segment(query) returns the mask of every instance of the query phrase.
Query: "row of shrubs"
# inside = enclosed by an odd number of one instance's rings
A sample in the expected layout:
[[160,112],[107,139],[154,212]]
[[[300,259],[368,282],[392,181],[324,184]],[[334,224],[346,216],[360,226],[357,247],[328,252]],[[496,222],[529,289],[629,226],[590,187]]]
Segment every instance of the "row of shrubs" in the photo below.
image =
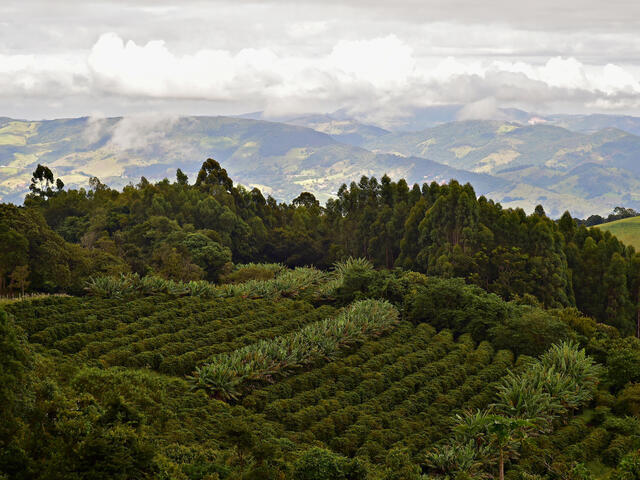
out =
[[272,278],[265,280],[252,279],[241,283],[233,283],[217,285],[204,281],[179,282],[154,276],[147,276],[141,277],[137,274],[123,274],[118,277],[109,276],[90,279],[85,288],[90,295],[103,298],[127,299],[158,294],[166,294],[174,296],[196,296],[206,298],[223,298],[237,296],[252,298],[296,297],[305,293],[318,294],[321,286],[327,283],[330,278],[329,274],[320,270],[310,267],[300,267],[293,270],[285,269],[280,271]]
[[229,353],[218,355],[212,358],[210,362],[198,368],[192,378],[194,388],[203,388],[215,397],[224,400],[236,400],[251,384],[264,382],[283,376],[300,367],[312,364],[320,360],[333,358],[343,348],[382,334],[393,328],[399,320],[398,311],[388,301],[364,300],[356,302],[341,312],[338,316],[308,325],[295,332],[269,340],[260,341]]
[[373,265],[367,260],[350,258],[335,264],[331,272],[322,271],[313,267],[300,267],[290,270],[280,264],[253,264],[240,265],[231,273],[222,279],[224,283],[214,284],[204,281],[181,282],[150,275],[141,277],[137,274],[122,274],[118,276],[108,276],[93,278],[88,281],[85,289],[89,294],[97,297],[123,299],[158,294],[167,294],[175,296],[197,296],[207,298],[215,298],[237,296],[248,298],[263,298],[294,297],[308,294],[318,297],[329,297],[336,293],[343,283],[346,276],[353,275],[361,276],[367,273],[374,273]]

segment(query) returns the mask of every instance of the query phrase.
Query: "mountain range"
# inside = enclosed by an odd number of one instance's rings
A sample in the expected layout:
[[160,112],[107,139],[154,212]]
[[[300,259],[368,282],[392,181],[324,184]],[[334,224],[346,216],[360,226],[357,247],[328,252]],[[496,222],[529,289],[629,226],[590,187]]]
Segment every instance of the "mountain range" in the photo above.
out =
[[306,189],[324,201],[334,194],[342,183],[357,180],[363,175],[378,177],[386,173],[394,179],[405,178],[409,183],[444,182],[452,178],[472,184],[477,192],[502,203],[506,207],[522,207],[529,211],[541,203],[549,215],[560,216],[565,209],[579,217],[610,212],[617,205],[640,209],[640,126],[639,117],[604,115],[564,115],[542,116],[514,109],[501,109],[493,120],[465,119],[463,106],[444,106],[415,112],[401,125],[390,128],[363,123],[341,112],[330,115],[310,115],[267,121],[258,113],[240,117],[166,116],[125,117],[100,119],[86,117],[70,119],[32,121],[0,118],[0,199],[20,204],[29,185],[31,173],[38,163],[46,164],[70,186],[86,186],[90,177],[97,176],[104,183],[117,188],[139,181],[142,175],[151,181],[173,176],[179,167],[193,179],[203,160],[211,156],[220,162],[234,180],[248,187],[256,187],[280,200],[290,200]]

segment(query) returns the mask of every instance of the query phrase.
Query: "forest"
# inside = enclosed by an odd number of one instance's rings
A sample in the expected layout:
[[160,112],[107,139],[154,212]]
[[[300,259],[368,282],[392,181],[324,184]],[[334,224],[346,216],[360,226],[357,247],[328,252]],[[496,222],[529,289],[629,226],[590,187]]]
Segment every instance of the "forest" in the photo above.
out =
[[208,158],[193,183],[178,168],[175,179],[152,183],[144,179],[117,192],[93,178],[88,189],[70,189],[45,166],[37,166],[23,206],[0,204],[0,404],[0,479],[168,479],[185,480],[248,479],[353,480],[484,479],[640,479],[640,254],[608,232],[590,226],[566,212],[560,219],[549,218],[540,205],[529,216],[522,209],[507,209],[460,183],[409,185],[403,180],[367,178],[345,185],[324,206],[308,191],[287,204],[234,183],[217,161]]

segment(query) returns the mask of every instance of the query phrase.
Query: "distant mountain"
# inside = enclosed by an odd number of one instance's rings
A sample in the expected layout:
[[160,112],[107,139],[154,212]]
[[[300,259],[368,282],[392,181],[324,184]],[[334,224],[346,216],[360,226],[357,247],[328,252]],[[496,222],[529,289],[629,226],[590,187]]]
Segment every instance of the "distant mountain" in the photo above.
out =
[[515,108],[489,108],[487,112],[482,108],[478,109],[471,105],[467,106],[459,105],[445,105],[443,106],[433,106],[420,108],[412,110],[408,116],[398,121],[395,126],[394,131],[414,132],[448,123],[473,119],[490,119],[505,122],[517,122],[522,124],[526,124],[531,121],[536,119],[540,116]]
[[[0,196],[6,201],[21,202],[28,187],[31,174],[37,163],[48,164],[70,186],[86,186],[90,177],[97,176],[106,184],[119,188],[129,183],[137,183],[142,175],[151,181],[175,177],[176,168],[181,168],[193,180],[202,162],[208,157],[218,159],[233,179],[249,187],[255,186],[281,200],[290,200],[304,190],[311,191],[324,201],[337,191],[342,183],[357,180],[363,175],[380,177],[385,173],[396,179],[405,178],[410,182],[444,182],[454,178],[464,182],[472,182],[481,193],[505,187],[508,182],[482,173],[467,172],[422,158],[373,153],[364,149],[341,143],[331,136],[306,127],[241,118],[220,117],[142,118],[133,117],[101,119],[83,118],[37,122],[7,120],[0,128]],[[332,130],[338,135],[346,135],[351,126],[342,125],[343,130]]]
[[390,133],[389,131],[376,126],[364,124],[351,119],[337,119],[329,115],[307,115],[309,116],[298,117],[286,120],[286,123],[296,125],[307,127],[326,134],[343,143],[355,146],[361,146],[365,143],[383,135]]
[[574,131],[586,133],[593,133],[603,129],[614,128],[636,135],[640,135],[640,117],[626,116],[620,115],[590,114],[588,115],[551,115],[546,120],[551,124],[563,127]]
[[[304,190],[312,192],[324,203],[345,182],[356,181],[363,175],[379,177],[385,173],[396,179],[405,178],[409,183],[456,180],[472,183],[477,191],[509,207],[522,207],[529,211],[541,203],[551,216],[560,216],[565,209],[580,217],[608,213],[618,204],[640,210],[640,137],[612,126],[588,133],[569,130],[519,110],[507,111],[510,118],[530,119],[525,122],[509,120],[469,120],[444,123],[416,132],[393,132],[351,119],[344,113],[295,117],[283,123],[236,117],[134,117],[99,119],[82,118],[41,121],[29,121],[0,118],[0,199],[20,204],[28,188],[31,173],[39,162],[50,166],[70,186],[86,186],[90,177],[95,176],[115,188],[138,182],[143,175],[151,181],[175,177],[176,168],[181,168],[193,181],[202,162],[208,157],[216,158],[236,181],[248,187],[256,187],[280,200],[290,200]],[[454,110],[435,110],[443,118]]]
[[511,189],[491,192],[493,198],[509,206],[519,205],[530,208],[537,203],[543,204],[552,215],[560,215],[565,208],[579,216],[611,211],[617,204],[637,208],[640,203],[640,137],[611,127],[591,134],[580,133],[549,124],[524,125],[513,122],[474,120],[448,123],[418,132],[389,134],[366,142],[364,146],[377,153],[386,152],[401,155],[427,157],[449,166],[478,173],[485,173],[508,181]]
[[[389,132],[415,132],[452,122],[473,118],[477,118],[516,122],[523,124],[540,121],[553,123],[553,119],[514,108],[491,108],[487,111],[478,111],[463,105],[439,105],[407,109],[394,119],[388,121],[388,125],[377,125],[369,121],[364,122],[343,109],[327,114],[311,114],[299,116],[293,115],[270,116],[261,111],[242,114],[235,118],[272,121],[309,127],[328,134],[343,142],[360,146],[359,138],[373,138]],[[351,132],[357,134],[350,137]]]
[[558,156],[558,150],[567,149],[573,152],[583,143],[584,135],[561,128],[547,125],[521,125],[517,123],[481,120],[471,120],[448,123],[418,132],[400,133],[386,135],[366,143],[365,146],[373,151],[393,152],[403,155],[411,155],[438,158],[441,163],[482,173],[492,173],[511,168],[533,165],[542,165],[562,162],[563,158]]
[[385,134],[390,133],[390,131],[378,126],[363,123],[350,116],[345,112],[341,111],[337,111],[330,114],[311,114],[299,116],[295,115],[291,115],[272,117],[265,116],[264,112],[254,112],[243,114],[233,118],[237,118],[275,122],[305,127],[327,134],[339,142],[355,146],[361,146],[364,142]]

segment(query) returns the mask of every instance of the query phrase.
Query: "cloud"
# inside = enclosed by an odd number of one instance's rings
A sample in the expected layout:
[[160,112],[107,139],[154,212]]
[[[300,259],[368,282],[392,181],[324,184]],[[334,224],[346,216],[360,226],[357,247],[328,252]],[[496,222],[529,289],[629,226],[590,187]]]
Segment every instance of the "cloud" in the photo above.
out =
[[499,109],[496,99],[492,97],[490,97],[465,105],[457,114],[457,119],[460,120],[496,119],[500,119],[505,116]]
[[343,76],[345,81],[364,81],[382,89],[400,88],[415,74],[416,62],[411,48],[400,40],[393,34],[385,37],[368,40],[350,41],[341,41],[337,43],[328,57],[321,65],[328,73],[338,77]]
[[25,55],[21,54],[13,55],[6,55],[0,54],[0,96],[10,96],[27,94],[34,96],[49,95],[53,92],[58,91],[67,94],[76,94],[88,91],[88,74],[85,61],[74,56],[57,54],[53,55]]
[[170,96],[174,97],[189,96],[213,96],[220,95],[226,85],[232,78],[231,64],[232,60],[228,52],[218,51],[201,51],[178,58],[169,51],[163,41],[151,41],[141,47],[132,41],[125,42],[116,33],[109,33],[101,36],[93,47],[87,61],[95,84],[105,92],[129,95],[156,97]]
[[539,101],[545,103],[571,98],[604,102],[617,99],[621,95],[637,104],[640,85],[634,75],[619,65],[588,66],[574,58],[552,57],[542,65],[503,61],[486,62],[448,57],[433,65],[430,60],[416,57],[411,47],[394,35],[358,41],[338,41],[328,54],[314,58],[281,56],[268,49],[243,49],[234,54],[225,50],[202,50],[177,56],[161,41],[152,41],[140,46],[111,33],[101,36],[92,49],[88,62],[91,77],[89,81],[107,94],[169,98],[196,98],[231,101],[239,97],[253,99],[269,111],[280,112],[289,108],[304,110],[305,98],[310,108],[326,101],[327,107],[346,105],[357,109],[359,102],[376,102],[369,107],[386,109],[393,101],[407,106],[413,103],[461,102],[470,103],[489,98],[499,101]]
[[326,31],[328,27],[328,21],[305,21],[301,22],[295,22],[285,28],[287,32],[292,38],[298,39],[316,36]]
[[107,121],[99,115],[92,115],[87,119],[87,124],[82,134],[82,138],[87,145],[91,145],[99,141],[105,133],[105,130],[107,125]]
[[92,49],[88,59],[91,77],[94,84],[106,93],[155,97],[188,98],[203,98],[217,100],[232,100],[240,95],[261,96],[266,92],[275,97],[286,98],[303,94],[323,94],[335,83],[338,90],[345,85],[370,85],[375,88],[386,89],[402,87],[415,68],[415,60],[409,47],[394,36],[356,41],[339,41],[328,55],[319,58],[283,57],[268,49],[243,49],[234,54],[226,50],[199,50],[191,54],[177,55],[171,52],[163,41],[151,41],[141,46],[132,41],[125,41],[113,32],[101,36]]
[[146,114],[148,115],[134,115],[125,117],[119,120],[114,126],[107,146],[117,150],[139,150],[158,145],[164,139],[171,128],[178,121],[178,117],[170,115]]
[[[504,56],[435,55],[414,39],[410,41],[393,34],[351,39],[338,38],[319,52],[306,52],[277,47],[176,49],[163,40],[138,42],[111,31],[100,35],[89,50],[72,54],[0,55],[0,96],[6,103],[43,96],[51,110],[68,99],[88,98],[92,110],[108,102],[141,111],[153,111],[156,106],[166,113],[168,103],[193,106],[199,102],[227,106],[227,111],[263,110],[271,116],[312,112],[328,112],[342,107],[362,119],[388,125],[412,108],[443,103],[470,104],[460,114],[465,118],[482,118],[497,114],[497,107],[518,106],[535,110],[584,109],[629,111],[640,107],[640,72],[634,64],[584,62],[573,56],[550,56],[526,60]],[[332,24],[320,21],[308,23],[292,23],[287,31],[290,36],[302,39],[319,35],[325,37]],[[124,145],[136,144],[123,130],[116,141]]]

